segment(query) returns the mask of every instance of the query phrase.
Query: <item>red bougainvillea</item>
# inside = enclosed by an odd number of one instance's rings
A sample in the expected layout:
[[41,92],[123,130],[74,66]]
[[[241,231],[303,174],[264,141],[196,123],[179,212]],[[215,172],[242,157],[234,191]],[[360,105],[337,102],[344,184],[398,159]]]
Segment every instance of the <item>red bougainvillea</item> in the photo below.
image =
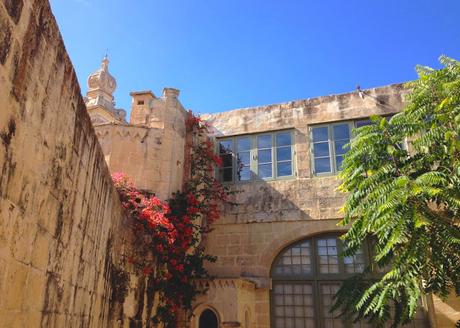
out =
[[[201,243],[204,234],[210,231],[210,225],[220,217],[220,208],[227,199],[230,192],[215,177],[215,168],[221,166],[221,158],[215,154],[214,144],[208,136],[210,127],[198,117],[189,112],[186,122],[187,136],[185,153],[186,157],[186,169],[183,190],[173,194],[169,200],[163,202],[156,197],[138,191],[125,174],[118,173],[113,174],[113,181],[119,193],[123,205],[134,222],[136,233],[142,237],[142,250],[127,260],[146,276],[153,277],[158,295],[159,303],[152,321],[161,323],[167,328],[176,327],[180,309],[190,313],[193,301],[198,294],[202,293],[191,280],[210,278],[204,267],[206,261],[215,261],[215,257],[206,254]],[[151,258],[147,254],[146,249],[155,255]]]

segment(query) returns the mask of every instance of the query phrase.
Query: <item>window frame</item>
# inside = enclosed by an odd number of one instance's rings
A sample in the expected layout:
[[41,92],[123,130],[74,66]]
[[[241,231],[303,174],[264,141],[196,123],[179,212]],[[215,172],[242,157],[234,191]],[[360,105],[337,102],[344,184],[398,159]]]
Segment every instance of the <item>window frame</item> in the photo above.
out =
[[[270,269],[270,289],[269,293],[270,311],[270,326],[274,328],[276,323],[275,306],[275,294],[275,287],[277,284],[282,285],[311,285],[312,290],[314,322],[316,327],[324,327],[324,320],[328,318],[323,316],[323,311],[324,307],[323,300],[323,295],[321,289],[323,285],[341,284],[347,279],[359,273],[347,273],[343,256],[339,256],[342,254],[344,245],[340,238],[343,233],[337,232],[332,232],[305,237],[290,244],[282,249],[276,256]],[[312,274],[301,273],[297,275],[275,275],[274,270],[279,260],[286,251],[306,242],[310,242]],[[335,238],[336,242],[339,269],[338,273],[320,273],[320,264],[318,248],[318,241],[324,239]],[[371,244],[370,240],[363,243],[362,252],[365,266],[371,263],[372,259],[370,251]],[[407,328],[415,328],[422,321],[425,327],[429,327],[427,314],[424,312],[424,318],[416,318],[408,324]],[[344,328],[354,328],[356,324],[363,327],[374,327],[364,320],[357,323],[349,322],[342,320]],[[420,305],[420,310],[426,310],[426,299],[422,297]],[[370,276],[377,278],[383,276],[383,273],[373,272]],[[292,295],[284,293],[280,295]]]
[[[360,128],[356,125],[359,123],[369,122],[369,124],[365,124],[360,127],[368,125],[372,124],[370,117],[363,117],[350,120],[338,121],[323,123],[309,125],[309,138],[311,165],[311,171],[313,176],[330,176],[337,175],[341,171],[337,167],[336,158],[337,154],[336,153],[333,135],[333,130],[334,126],[348,124],[350,141],[354,138],[353,129]],[[328,127],[328,141],[331,172],[316,172],[315,163],[314,149],[313,130],[315,128],[320,128],[323,127]],[[407,150],[407,139],[405,139],[402,144],[402,148]],[[390,120],[393,115],[386,115],[380,117]],[[345,152],[342,156],[346,154]]]
[[[335,175],[341,171],[337,168],[336,157],[337,156],[334,142],[335,142],[333,130],[335,126],[344,125],[348,125],[349,131],[349,141],[353,138],[352,132],[355,127],[355,120],[350,121],[348,120],[346,121],[339,121],[328,123],[317,124],[309,126],[310,148],[311,166],[311,170],[314,176],[324,176]],[[331,171],[327,172],[316,172],[314,150],[313,129],[316,128],[320,128],[322,127],[327,127],[328,131],[328,140],[327,138],[329,153],[329,160]]]
[[[301,284],[306,285],[312,285],[313,308],[315,327],[323,327],[323,300],[321,292],[321,286],[325,284],[340,284],[345,280],[359,273],[346,273],[344,257],[340,256],[342,253],[344,245],[340,238],[341,233],[326,233],[307,237],[290,244],[281,250],[274,259],[270,272],[271,285],[270,292],[270,318],[271,326],[275,327],[275,294],[274,287],[276,284],[289,285]],[[274,274],[274,269],[279,260],[286,251],[307,241],[310,243],[311,257],[311,274],[300,273],[299,275],[284,276]],[[337,251],[338,263],[338,273],[320,273],[320,261],[318,249],[318,241],[331,238],[335,238]],[[364,243],[363,248],[364,265],[370,263],[369,248],[368,243]],[[352,327],[353,323],[344,322],[344,326],[348,328]]]
[[[257,133],[258,134],[250,134],[238,135],[227,137],[222,137],[216,138],[217,149],[217,153],[220,157],[219,143],[223,141],[231,140],[232,144],[232,181],[223,181],[222,176],[222,168],[218,168],[217,173],[218,179],[224,184],[233,184],[248,183],[258,181],[269,181],[291,179],[297,176],[295,161],[295,130],[291,129],[284,129],[286,130],[281,130]],[[277,141],[276,136],[283,133],[289,133],[291,138],[291,160],[291,174],[289,175],[278,176]],[[259,175],[259,171],[258,138],[267,135],[271,136],[271,167],[272,175],[269,177],[261,178]],[[238,139],[249,138],[250,140],[249,161],[250,177],[246,180],[238,180],[237,177],[238,173],[237,169],[238,161]],[[260,148],[263,150],[267,150],[269,148]],[[289,161],[283,159],[283,163]]]

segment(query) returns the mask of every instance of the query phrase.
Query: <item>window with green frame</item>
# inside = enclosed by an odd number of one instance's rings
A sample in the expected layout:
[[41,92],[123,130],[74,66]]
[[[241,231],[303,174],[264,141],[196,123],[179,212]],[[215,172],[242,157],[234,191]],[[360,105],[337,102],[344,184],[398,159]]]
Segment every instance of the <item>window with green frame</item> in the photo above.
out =
[[269,133],[264,133],[253,135],[249,135],[218,139],[218,150],[222,160],[222,166],[219,171],[219,177],[222,182],[235,182],[248,181],[258,179],[274,179],[294,176],[294,169],[293,130]]
[[[365,321],[353,323],[344,320],[338,316],[339,311],[330,312],[334,301],[334,296],[340,287],[343,280],[363,271],[370,258],[367,246],[352,257],[340,257],[344,246],[338,235],[334,234],[326,234],[304,239],[287,247],[276,257],[271,269],[272,286],[270,299],[271,307],[271,327],[278,328],[308,328],[369,327],[373,327]],[[422,327],[428,327],[422,308],[417,313],[415,319],[405,327],[409,328]],[[390,327],[389,323],[386,327]]]
[[352,136],[352,129],[372,124],[371,119],[364,119],[362,120],[339,122],[312,126],[310,130],[310,135],[312,155],[312,163],[313,173],[317,175],[336,173],[341,170],[343,158],[348,149],[345,145],[349,143]]

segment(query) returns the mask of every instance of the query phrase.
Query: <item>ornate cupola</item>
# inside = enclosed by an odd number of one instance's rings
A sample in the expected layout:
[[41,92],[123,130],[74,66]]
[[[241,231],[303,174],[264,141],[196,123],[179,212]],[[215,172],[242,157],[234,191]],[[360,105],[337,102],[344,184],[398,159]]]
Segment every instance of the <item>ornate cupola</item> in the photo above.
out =
[[91,74],[89,76],[87,82],[88,90],[85,99],[85,103],[92,120],[93,124],[99,124],[117,122],[125,122],[126,112],[122,109],[115,109],[115,103],[113,94],[116,88],[116,80],[109,72],[108,68],[109,62],[107,55],[103,58],[100,68]]

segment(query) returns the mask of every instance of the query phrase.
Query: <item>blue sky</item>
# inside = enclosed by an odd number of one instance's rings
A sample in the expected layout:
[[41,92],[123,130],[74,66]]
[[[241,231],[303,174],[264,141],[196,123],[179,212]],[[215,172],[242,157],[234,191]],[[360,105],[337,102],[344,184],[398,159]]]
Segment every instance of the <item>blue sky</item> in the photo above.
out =
[[460,60],[460,0],[346,0],[135,0],[50,0],[84,94],[87,76],[99,67],[101,59],[108,48],[111,73],[116,77],[118,85],[115,95],[117,106],[129,110],[130,104],[129,92],[137,90],[152,90],[157,96],[161,95],[163,87],[174,87],[181,90],[180,100],[185,107],[199,113],[217,112],[237,108],[255,106],[344,92],[353,91],[358,83],[363,89],[417,78],[413,67],[417,64],[439,67],[437,60],[442,53]]

